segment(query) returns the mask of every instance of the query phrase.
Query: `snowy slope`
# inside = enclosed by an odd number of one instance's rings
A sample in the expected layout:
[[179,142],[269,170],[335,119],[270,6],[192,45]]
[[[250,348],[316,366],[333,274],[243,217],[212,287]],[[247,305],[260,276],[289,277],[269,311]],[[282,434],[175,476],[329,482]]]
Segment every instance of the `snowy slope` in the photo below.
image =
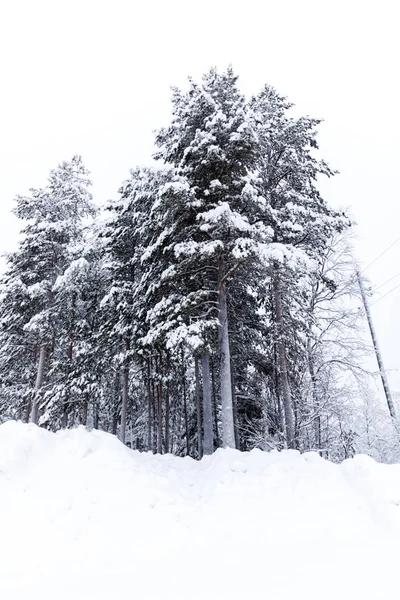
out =
[[9,421],[0,427],[0,598],[5,600],[22,599],[72,599],[76,600],[125,598],[158,599],[295,599],[311,598],[372,599],[397,597],[400,545],[400,465],[383,466],[362,455],[336,466],[311,453],[302,455],[293,451],[278,453],[221,451],[200,461],[132,452],[120,444],[113,436],[97,431],[87,432],[82,428],[53,434],[33,426]]

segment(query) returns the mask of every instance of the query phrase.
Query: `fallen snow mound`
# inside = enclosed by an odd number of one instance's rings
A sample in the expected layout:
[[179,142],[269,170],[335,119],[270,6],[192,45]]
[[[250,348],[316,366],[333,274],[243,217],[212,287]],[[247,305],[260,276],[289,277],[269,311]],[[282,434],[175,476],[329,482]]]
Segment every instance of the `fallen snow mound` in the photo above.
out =
[[0,598],[7,600],[33,599],[80,600],[113,598],[231,600],[315,598],[350,600],[397,597],[400,536],[400,465],[383,465],[361,455],[335,466],[314,453],[274,452],[221,450],[201,461],[129,451],[110,434],[81,428],[51,433],[37,427],[11,421],[0,426]]

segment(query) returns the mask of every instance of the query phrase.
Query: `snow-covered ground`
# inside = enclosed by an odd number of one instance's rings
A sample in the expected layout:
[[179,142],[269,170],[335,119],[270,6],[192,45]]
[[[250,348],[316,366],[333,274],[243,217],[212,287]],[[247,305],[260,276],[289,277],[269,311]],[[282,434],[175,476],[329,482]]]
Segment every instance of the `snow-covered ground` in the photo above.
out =
[[311,453],[301,455],[293,451],[264,453],[259,451],[243,454],[225,449],[199,462],[167,456],[156,456],[130,451],[109,434],[78,429],[53,434],[33,426],[10,421],[0,426],[0,598],[5,600],[24,599],[155,599],[298,600],[314,598],[352,600],[396,598],[400,592],[400,465],[381,465],[362,455],[336,466]]

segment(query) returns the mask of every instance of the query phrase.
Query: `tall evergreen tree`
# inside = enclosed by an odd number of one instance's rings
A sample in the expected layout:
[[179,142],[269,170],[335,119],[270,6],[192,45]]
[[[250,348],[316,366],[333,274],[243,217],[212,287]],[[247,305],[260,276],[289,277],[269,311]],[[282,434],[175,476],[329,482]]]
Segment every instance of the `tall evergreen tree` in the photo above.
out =
[[192,223],[196,225],[187,230],[186,240],[175,251],[191,256],[193,260],[201,264],[205,261],[210,265],[210,277],[205,288],[214,292],[209,298],[218,300],[221,410],[224,446],[235,447],[231,362],[228,320],[228,287],[236,272],[255,251],[255,242],[260,236],[260,226],[252,227],[251,218],[259,201],[258,195],[252,185],[251,174],[256,155],[257,141],[251,116],[244,98],[238,91],[237,79],[231,68],[221,75],[213,69],[204,76],[201,85],[190,81],[190,88],[187,94],[175,89],[173,97],[173,118],[171,126],[160,131],[156,139],[157,143],[161,148],[156,157],[174,165],[180,175],[185,177],[196,202],[192,204]]
[[[61,315],[57,306],[55,285],[58,277],[63,275],[73,259],[83,236],[83,219],[93,217],[96,213],[89,190],[91,183],[80,156],[74,156],[70,162],[64,162],[50,172],[48,185],[41,189],[30,189],[30,196],[17,196],[15,214],[21,219],[28,222],[22,231],[22,238],[18,250],[8,257],[8,269],[4,279],[8,295],[12,289],[7,287],[9,282],[20,282],[20,288],[29,300],[24,307],[23,315],[19,315],[18,327],[21,334],[20,351],[25,352],[28,347],[33,348],[37,367],[30,413],[30,420],[37,424],[39,416],[39,406],[41,389],[51,366],[51,360],[54,356],[54,349],[57,344]],[[12,303],[3,302],[3,321],[6,327],[15,320]]]
[[318,147],[316,139],[318,120],[307,117],[294,118],[290,116],[291,105],[270,86],[266,86],[251,102],[257,124],[258,141],[257,172],[260,193],[265,200],[264,208],[259,217],[273,229],[273,240],[268,250],[273,297],[274,320],[276,331],[277,364],[285,418],[286,438],[289,447],[294,447],[296,443],[294,404],[290,383],[287,332],[285,321],[284,280],[298,279],[296,271],[301,274],[308,261],[317,257],[323,251],[334,232],[340,231],[350,224],[344,215],[329,208],[318,191],[317,178],[322,175],[331,177],[334,173],[325,161],[316,159],[314,152]]

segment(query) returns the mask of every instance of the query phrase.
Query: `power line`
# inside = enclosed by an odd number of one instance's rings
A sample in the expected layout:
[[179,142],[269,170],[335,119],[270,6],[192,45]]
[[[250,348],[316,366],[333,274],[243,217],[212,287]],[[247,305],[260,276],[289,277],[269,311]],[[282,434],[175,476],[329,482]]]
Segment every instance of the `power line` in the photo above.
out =
[[370,305],[373,306],[381,300],[383,299],[394,291],[400,287],[400,283],[390,290],[380,298],[379,298],[374,302]]
[[382,252],[365,267],[364,267],[360,273],[364,273],[365,269],[366,270],[387,252],[397,243],[400,241],[400,236]]
[[[374,306],[375,304],[400,287],[400,284],[398,284],[381,297],[376,300],[370,304],[370,307]],[[400,276],[400,272],[388,280],[381,284],[376,288],[371,290],[373,294],[379,289],[399,276]],[[360,316],[360,312],[346,325],[350,326],[358,320]],[[353,281],[351,280],[344,288],[345,291]],[[362,306],[358,306],[357,309],[359,311],[364,307]],[[357,277],[357,270],[353,276]],[[361,276],[361,271],[360,274]]]
[[392,277],[388,280],[376,287],[371,291],[375,292],[389,283],[395,279],[399,276],[400,276],[400,272],[397,273],[397,274]]
[[[399,236],[384,250],[365,267],[363,269],[359,270],[359,267],[356,266],[356,271],[351,276],[348,282],[341,291],[344,291],[350,287],[353,283],[357,281],[357,269],[360,275],[362,274],[371,266],[376,262],[397,243],[400,241],[400,236]],[[400,272],[394,276],[377,287],[372,286],[371,290],[373,293],[379,289],[399,276]]]
[[[365,267],[361,270],[358,270],[357,265],[355,271],[347,283],[342,290],[342,292],[349,288],[356,280],[360,286],[360,278],[361,274],[376,262],[397,243],[400,241],[400,236],[393,242]],[[372,293],[374,293],[395,279],[400,275],[399,271],[398,273],[378,286],[374,288],[373,286],[371,289]],[[370,305],[371,307],[384,298],[400,287],[400,284],[390,290],[385,294]],[[350,326],[359,318],[359,314],[347,324]],[[358,310],[364,307],[360,306],[359,305]]]

